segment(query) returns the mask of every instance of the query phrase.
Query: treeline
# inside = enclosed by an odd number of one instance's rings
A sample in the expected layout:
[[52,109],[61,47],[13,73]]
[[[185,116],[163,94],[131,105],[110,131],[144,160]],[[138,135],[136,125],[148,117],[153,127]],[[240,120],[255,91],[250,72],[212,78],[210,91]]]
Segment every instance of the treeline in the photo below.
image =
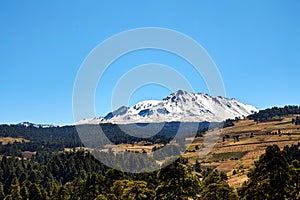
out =
[[200,179],[201,175],[197,175],[193,174],[194,169],[189,165],[187,160],[182,158],[165,168],[151,173],[131,174],[107,168],[96,160],[90,154],[83,152],[72,153],[57,155],[45,163],[37,163],[29,161],[3,157],[0,163],[0,169],[2,173],[0,175],[0,199],[11,199],[15,200],[34,199],[58,199],[62,200],[75,199],[89,200],[92,199],[108,199],[112,200],[117,199],[135,199],[139,200],[154,199],[185,199],[189,198],[214,199],[237,199],[237,193],[226,182],[227,178],[224,173],[212,172],[202,180]]
[[257,113],[252,114],[247,117],[248,119],[253,120],[257,122],[263,122],[267,121],[274,120],[274,117],[281,117],[293,114],[300,114],[300,107],[298,106],[286,106],[281,108],[277,107],[270,108],[263,110],[261,110]]
[[[52,127],[46,128],[38,128],[33,126],[13,125],[0,125],[0,137],[6,137],[21,138],[31,141],[29,142],[24,142],[5,145],[0,145],[0,155],[17,156],[22,157],[22,151],[33,151],[47,153],[61,151],[65,148],[83,147],[86,143],[91,147],[94,141],[95,146],[99,145],[100,140],[95,140],[99,133],[99,126],[100,126],[106,137],[115,144],[125,143],[130,144],[136,142],[145,141],[151,143],[158,143],[167,144],[177,134],[184,136],[195,136],[195,130],[202,133],[206,131],[211,124],[207,122],[192,123],[169,122],[164,124],[151,124],[150,128],[145,128],[140,130],[135,127],[146,127],[148,124],[120,125],[112,124],[90,125],[80,125],[81,130],[85,130],[81,134],[81,139],[79,136],[75,126]],[[142,135],[152,134],[153,129],[156,129],[160,130],[151,137],[139,137]],[[87,137],[89,141],[83,144],[81,140]],[[157,129],[161,127],[161,129]]]
[[209,200],[212,199],[218,200],[225,199],[233,200],[242,199],[246,200],[259,199],[269,200],[274,199],[300,199],[300,153],[298,145],[286,146],[284,150],[280,150],[277,145],[267,147],[266,153],[262,155],[248,175],[249,179],[241,187],[236,190],[228,185],[226,173],[209,170],[203,170],[200,163],[196,162],[195,166],[191,166],[187,159],[181,158],[165,168],[149,173],[145,173],[133,174],[111,169],[102,164],[87,152],[82,152],[64,153],[58,154],[44,162],[40,163],[30,160],[2,157],[0,164],[0,199],[17,199],[21,200],[34,199],[51,199],[70,200],[81,199],[85,200],[96,199],[107,199],[111,200],[118,199],[124,200],[131,199],[143,200],[150,199],[188,199],[188,198]]
[[[81,141],[76,131],[75,126],[52,127],[46,128],[39,128],[32,126],[27,127],[22,125],[0,125],[0,137],[10,137],[17,138],[21,137],[22,138],[31,141],[27,142],[18,143],[16,142],[10,145],[0,145],[0,153],[5,155],[9,155],[20,156],[20,151],[28,151],[47,152],[49,153],[63,150],[65,148],[71,148],[79,146],[83,146],[82,145]],[[16,154],[9,154],[13,152]]]

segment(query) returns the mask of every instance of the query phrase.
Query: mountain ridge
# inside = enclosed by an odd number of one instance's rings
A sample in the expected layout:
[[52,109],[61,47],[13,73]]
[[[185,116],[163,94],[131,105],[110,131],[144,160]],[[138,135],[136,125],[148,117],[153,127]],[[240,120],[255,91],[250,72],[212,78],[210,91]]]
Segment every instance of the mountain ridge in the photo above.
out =
[[219,96],[211,96],[205,93],[192,93],[180,90],[179,90],[160,100],[148,100],[142,101],[130,107],[122,106],[103,117],[99,116],[93,118],[81,120],[77,124],[113,123],[118,124],[141,123],[170,122],[174,121],[185,122],[201,122],[205,121],[210,122],[220,122],[227,119],[242,118],[259,111],[254,106],[242,103],[233,98],[231,99]]

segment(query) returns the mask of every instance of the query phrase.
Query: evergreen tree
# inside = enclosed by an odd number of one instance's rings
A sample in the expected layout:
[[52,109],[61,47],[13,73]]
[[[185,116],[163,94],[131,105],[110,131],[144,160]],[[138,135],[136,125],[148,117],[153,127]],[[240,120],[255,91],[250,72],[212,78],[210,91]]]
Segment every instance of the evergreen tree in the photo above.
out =
[[57,200],[69,200],[70,198],[70,193],[66,187],[65,186],[61,186],[59,189],[57,196]]
[[89,199],[93,199],[97,197],[98,195],[103,193],[104,187],[104,177],[100,174],[92,173],[87,177],[86,184],[86,190],[84,191],[86,195]]
[[238,197],[233,188],[230,187],[227,182],[226,183],[227,178],[226,174],[221,172],[212,172],[204,179],[203,184],[203,189],[201,192],[201,199],[206,200],[214,199],[215,200],[234,200],[238,199]]
[[116,194],[117,198],[121,200],[150,200],[155,199],[155,191],[149,188],[148,187],[146,182],[144,181],[135,181],[123,180],[119,180],[115,182],[112,188],[112,192]]
[[10,186],[8,194],[12,196],[11,197],[15,200],[22,200],[21,191],[19,180],[16,177],[12,180],[11,185],[12,186]]
[[293,168],[289,164],[286,159],[285,152],[281,151],[278,146],[275,145],[267,147],[266,151],[255,164],[255,168],[248,174],[249,179],[239,190],[240,198],[248,200],[252,199],[277,200],[292,199],[296,199],[295,188],[296,183],[294,181],[292,177],[293,172]]
[[107,200],[106,196],[102,194],[101,194],[97,196],[94,200]]
[[30,198],[29,193],[27,186],[24,184],[22,184],[21,188],[21,192],[22,200],[29,200],[29,196]]
[[10,195],[8,195],[3,199],[6,200],[14,200],[12,197],[11,193]]
[[191,197],[196,197],[196,196],[200,189],[200,182],[197,177],[195,177],[192,173],[192,168],[186,165],[186,160],[182,159],[178,160],[172,164],[160,170],[159,175],[160,184],[159,185],[156,190],[156,195],[158,199],[183,199]]
[[195,171],[199,173],[202,172],[201,165],[199,161],[197,159],[196,162],[194,166]]
[[0,181],[0,200],[3,200],[5,198],[4,187],[3,189],[3,185]]
[[44,199],[44,195],[43,197],[40,187],[35,183],[32,183],[29,188],[29,199]]

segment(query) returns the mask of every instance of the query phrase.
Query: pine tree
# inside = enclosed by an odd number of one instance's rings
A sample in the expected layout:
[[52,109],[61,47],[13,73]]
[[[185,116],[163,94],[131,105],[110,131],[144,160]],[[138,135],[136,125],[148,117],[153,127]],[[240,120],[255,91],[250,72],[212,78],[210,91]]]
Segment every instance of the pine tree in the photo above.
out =
[[197,160],[196,161],[196,162],[194,166],[195,171],[199,173],[202,171],[200,162]]
[[279,147],[275,145],[267,147],[266,151],[255,164],[255,168],[248,174],[249,179],[239,190],[239,194],[242,199],[250,200],[251,199],[273,200],[290,199],[296,199],[295,191],[296,191],[295,185],[298,185],[294,181],[292,177],[293,172],[293,168],[288,163],[284,152],[280,151]]
[[5,198],[4,187],[3,189],[3,185],[0,181],[0,200],[3,200]]
[[124,200],[150,200],[155,199],[155,191],[149,188],[148,187],[146,182],[144,181],[135,181],[123,180],[119,180],[115,182],[111,190],[117,197],[117,199]]
[[15,200],[22,200],[21,191],[19,180],[15,177],[12,181],[10,186],[8,194],[12,196],[11,197]]
[[200,188],[200,182],[197,177],[195,177],[192,173],[192,168],[186,165],[187,160],[182,159],[178,160],[172,164],[160,170],[158,178],[160,181],[160,183],[156,190],[156,195],[158,199],[185,199],[191,197],[196,197],[196,194],[199,192]]
[[230,187],[227,182],[226,183],[227,178],[226,174],[221,172],[212,172],[204,179],[203,184],[203,189],[201,192],[201,199],[206,200],[214,199],[215,200],[234,200],[238,199],[237,195],[234,191],[233,188]]
[[32,183],[29,188],[29,199],[43,199],[43,196],[40,188],[36,183]]
[[70,198],[70,194],[68,190],[65,186],[61,186],[58,192],[57,198],[58,197],[57,199],[60,200],[69,200]]
[[21,188],[21,192],[22,200],[29,200],[29,192],[27,186],[24,184],[22,184]]

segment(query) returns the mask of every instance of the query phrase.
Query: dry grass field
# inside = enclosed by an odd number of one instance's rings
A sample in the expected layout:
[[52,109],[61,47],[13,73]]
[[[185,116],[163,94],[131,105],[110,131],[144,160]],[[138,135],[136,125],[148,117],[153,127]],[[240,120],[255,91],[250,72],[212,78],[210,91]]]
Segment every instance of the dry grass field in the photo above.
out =
[[28,142],[30,141],[23,138],[19,138],[7,137],[0,137],[0,141],[2,145],[5,145],[9,143],[10,144],[12,144],[16,142],[22,143],[23,142]]
[[[260,155],[264,153],[267,146],[275,144],[282,148],[287,145],[298,144],[300,141],[300,126],[297,126],[291,123],[294,116],[283,117],[282,121],[277,121],[258,123],[247,119],[236,122],[234,126],[222,129],[222,132],[218,141],[210,153],[205,158],[199,158],[199,152],[187,152],[184,156],[189,158],[190,162],[193,164],[197,160],[201,162],[202,167],[206,168],[210,167],[220,171],[226,172],[229,178],[228,183],[233,186],[236,187],[240,186],[247,178],[246,174],[254,165],[254,161],[259,159]],[[204,138],[196,140],[196,145],[200,145]],[[239,141],[234,140],[233,136],[239,136]],[[233,169],[237,172],[234,176],[233,174]]]
[[[288,116],[283,118],[279,121],[273,121],[269,122],[257,123],[252,120],[240,120],[234,123],[234,126],[221,129],[216,129],[208,132],[202,137],[195,138],[192,144],[188,147],[186,153],[182,156],[189,158],[190,163],[193,164],[198,160],[201,164],[202,168],[212,168],[227,173],[229,178],[228,183],[233,186],[236,187],[240,186],[247,178],[247,174],[250,169],[254,167],[254,161],[258,160],[260,156],[265,152],[266,147],[275,144],[282,148],[287,145],[298,144],[300,141],[300,126],[292,125],[292,118],[297,117],[295,116]],[[150,144],[139,142],[140,143],[128,144],[121,144],[117,146],[123,151],[140,152],[144,152],[148,153],[152,152],[153,147],[160,147],[164,145],[160,144]],[[203,144],[204,140],[207,135],[219,135],[217,142],[209,153],[204,157],[200,157],[201,148]],[[234,140],[234,136],[238,136],[239,140]],[[235,175],[233,175],[233,170],[237,171]],[[191,138],[186,139],[190,140]]]

